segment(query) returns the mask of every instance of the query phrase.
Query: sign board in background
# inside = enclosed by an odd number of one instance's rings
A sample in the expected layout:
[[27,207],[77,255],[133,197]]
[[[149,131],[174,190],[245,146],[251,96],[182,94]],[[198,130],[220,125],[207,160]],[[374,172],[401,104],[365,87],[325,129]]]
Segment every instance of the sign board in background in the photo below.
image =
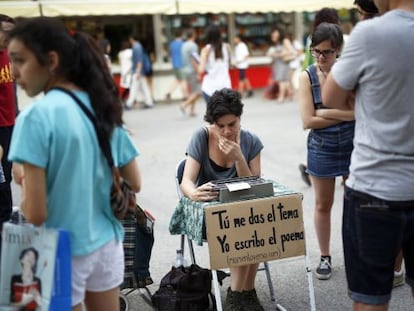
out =
[[290,195],[249,200],[216,205],[205,208],[207,235],[210,257],[210,268],[214,269],[251,264],[291,257],[305,255],[305,235],[303,221],[302,198],[300,194]]

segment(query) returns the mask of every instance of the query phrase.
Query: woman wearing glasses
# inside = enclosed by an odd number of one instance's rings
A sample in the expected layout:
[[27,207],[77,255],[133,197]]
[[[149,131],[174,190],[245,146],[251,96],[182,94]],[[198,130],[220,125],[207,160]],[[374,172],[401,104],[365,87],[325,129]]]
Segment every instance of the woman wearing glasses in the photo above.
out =
[[315,194],[315,206],[314,219],[315,229],[321,254],[320,262],[316,270],[317,278],[323,280],[329,279],[331,275],[330,238],[330,224],[331,210],[334,200],[335,180],[336,176],[342,176],[345,181],[349,173],[350,158],[353,147],[354,123],[354,112],[326,108],[321,101],[321,92],[328,74],[336,60],[343,43],[343,35],[341,29],[337,24],[321,23],[312,34],[310,49],[312,55],[316,61],[300,74],[299,87],[299,99],[303,129],[310,129],[307,144],[307,173],[310,175]]

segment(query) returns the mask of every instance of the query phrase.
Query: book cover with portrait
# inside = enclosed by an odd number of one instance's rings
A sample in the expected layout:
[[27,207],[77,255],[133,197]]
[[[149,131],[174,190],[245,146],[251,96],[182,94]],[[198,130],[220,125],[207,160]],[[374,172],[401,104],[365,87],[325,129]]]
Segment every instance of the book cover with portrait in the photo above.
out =
[[58,240],[59,232],[55,230],[50,230],[29,225],[18,225],[6,223],[3,225],[0,276],[0,305],[14,306],[18,307],[20,311],[49,311],[49,307],[52,293]]

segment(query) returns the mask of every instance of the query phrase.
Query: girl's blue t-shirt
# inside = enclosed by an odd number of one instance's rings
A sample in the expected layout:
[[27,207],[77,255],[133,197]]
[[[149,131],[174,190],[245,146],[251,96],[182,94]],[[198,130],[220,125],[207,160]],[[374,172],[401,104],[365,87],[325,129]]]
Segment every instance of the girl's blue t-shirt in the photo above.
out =
[[[91,122],[77,104],[66,94],[57,90],[51,90],[42,98],[31,105],[20,113],[15,125],[8,157],[10,161],[30,164],[45,169],[46,173],[47,201],[47,219],[44,226],[51,228],[61,228],[69,231],[71,235],[71,246],[72,256],[81,256],[91,253],[111,240],[115,239],[119,241],[123,240],[123,228],[121,224],[114,216],[110,207],[110,189],[112,181],[111,170],[99,146],[95,130]],[[121,127],[115,127],[111,139],[112,153],[116,167],[121,167],[133,160],[139,153],[125,129]],[[84,92],[76,91],[76,95],[88,108],[92,110],[88,95]]]

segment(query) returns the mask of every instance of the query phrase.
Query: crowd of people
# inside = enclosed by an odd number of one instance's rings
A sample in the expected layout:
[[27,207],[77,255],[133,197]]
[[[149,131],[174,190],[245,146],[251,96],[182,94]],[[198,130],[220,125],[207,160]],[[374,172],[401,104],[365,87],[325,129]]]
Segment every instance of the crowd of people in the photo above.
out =
[[[139,153],[123,123],[122,109],[134,107],[138,90],[144,95],[144,107],[151,108],[154,104],[146,76],[144,49],[137,36],[131,35],[119,54],[121,65],[121,83],[130,94],[119,94],[108,63],[109,45],[101,45],[84,32],[68,31],[59,19],[44,17],[27,19],[16,23],[8,16],[0,15],[0,68],[4,73],[0,85],[0,174],[0,224],[9,220],[12,206],[11,185],[12,176],[22,190],[21,208],[27,221],[35,225],[65,229],[71,233],[72,274],[72,308],[79,311],[85,306],[88,311],[119,311],[119,289],[124,276],[123,227],[111,211],[109,196],[112,179],[112,170],[101,151],[94,126],[73,98],[81,101],[94,116],[104,138],[110,142],[114,164],[136,194],[141,188],[140,170],[136,158]],[[309,130],[307,145],[307,162],[300,167],[315,192],[314,225],[321,256],[315,274],[319,280],[330,280],[333,269],[330,247],[331,217],[336,177],[341,177],[344,188],[342,237],[347,283],[354,310],[387,310],[393,287],[403,284],[404,277],[414,296],[414,195],[412,189],[414,178],[414,142],[410,135],[414,129],[414,106],[410,101],[414,96],[414,73],[409,65],[414,44],[414,0],[354,0],[361,19],[344,42],[344,34],[334,10],[326,8],[318,12],[304,57],[309,62],[299,77],[298,101],[303,128]],[[243,112],[242,92],[248,97],[254,95],[247,73],[249,52],[240,35],[236,36],[234,50],[223,40],[218,26],[211,25],[205,29],[205,44],[199,51],[194,30],[186,30],[184,41],[179,32],[170,47],[176,79],[166,95],[168,99],[176,87],[181,86],[186,100],[178,107],[193,117],[195,102],[202,96],[206,103],[204,118],[207,125],[196,130],[190,139],[181,186],[182,193],[193,201],[210,201],[218,199],[211,180],[261,175],[261,152],[264,146],[258,136],[240,126]],[[304,50],[277,26],[270,34],[272,45],[267,54],[272,58],[272,80],[278,83],[277,102],[283,102],[292,97],[291,70],[298,68],[297,58],[302,56]],[[257,296],[255,285],[257,264],[230,267],[231,279],[224,305],[226,311],[264,310]],[[15,82],[31,97],[46,94],[17,116]],[[239,70],[239,91],[231,89],[229,69],[233,65]]]

